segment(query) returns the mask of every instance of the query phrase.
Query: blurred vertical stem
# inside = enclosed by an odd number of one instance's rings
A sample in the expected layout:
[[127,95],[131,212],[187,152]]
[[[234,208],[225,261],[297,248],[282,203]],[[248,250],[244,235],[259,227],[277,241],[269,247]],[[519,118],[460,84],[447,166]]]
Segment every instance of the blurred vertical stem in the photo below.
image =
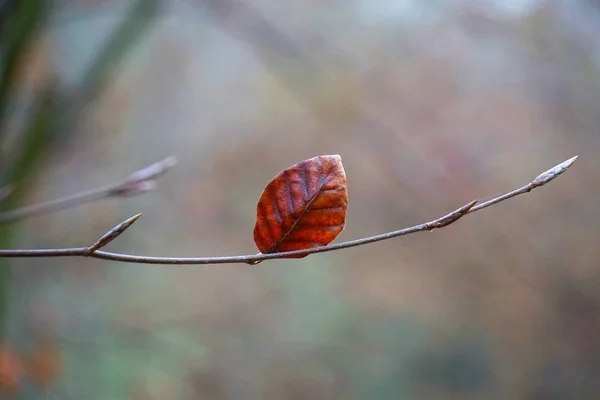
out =
[[[27,191],[28,183],[35,174],[40,161],[57,138],[67,139],[72,132],[71,125],[82,108],[97,97],[132,47],[137,44],[156,18],[158,11],[157,2],[153,0],[137,0],[126,13],[122,22],[108,38],[88,70],[83,75],[80,87],[75,96],[66,100],[51,82],[35,101],[29,118],[20,134],[18,153],[12,164],[0,171],[0,185],[11,184],[14,190],[10,196],[0,206],[0,211],[18,206],[23,195]],[[16,0],[5,6],[5,12],[0,17],[0,27],[1,59],[3,63],[0,79],[0,142],[6,121],[12,91],[16,89],[14,79],[21,59],[31,41],[45,21],[49,10],[49,0]],[[0,259],[0,341],[5,332],[5,320],[10,284],[10,264],[8,259]],[[0,248],[12,248],[14,224],[0,225]]]
[[[18,67],[25,53],[44,22],[47,15],[48,5],[46,0],[21,0],[7,3],[0,20],[2,26],[0,36],[2,68],[0,79],[0,142],[7,123],[7,113]],[[42,134],[46,127],[52,115],[52,94],[48,92],[43,94],[36,102],[32,116],[25,127],[19,156],[15,157],[12,165],[3,165],[4,169],[0,171],[0,183],[21,182],[28,176],[34,168],[37,153],[42,146],[42,142],[46,136]],[[11,274],[10,263],[6,260],[0,260],[0,339],[4,335],[5,319]],[[7,209],[17,204],[25,185],[15,186],[11,195],[0,206],[0,210]],[[0,226],[0,247],[5,248],[10,247],[12,243],[13,233],[10,225]]]
[[143,36],[148,30],[156,18],[158,10],[157,0],[139,0],[126,12],[122,24],[109,36],[89,70],[83,74],[82,83],[82,89],[78,100],[86,102],[91,101],[102,89],[122,60],[132,48]]
[[[0,78],[0,124],[4,122],[4,118],[8,104],[11,87],[20,58],[26,49],[29,43],[36,33],[44,21],[47,13],[47,5],[46,0],[9,0],[4,6],[3,12],[0,16],[0,47],[1,54],[0,59],[3,63]],[[2,134],[0,130],[0,140]]]
[[[27,182],[33,175],[41,155],[52,138],[57,112],[57,97],[53,89],[47,89],[37,100],[31,117],[24,131],[25,142],[18,160],[7,173],[8,182],[18,182],[9,198],[2,205],[2,209],[9,209],[16,206],[28,187]],[[0,335],[4,335],[4,328],[10,279],[10,264],[5,260],[1,260],[0,265]],[[0,228],[0,248],[11,248],[13,235],[13,225],[4,223]]]

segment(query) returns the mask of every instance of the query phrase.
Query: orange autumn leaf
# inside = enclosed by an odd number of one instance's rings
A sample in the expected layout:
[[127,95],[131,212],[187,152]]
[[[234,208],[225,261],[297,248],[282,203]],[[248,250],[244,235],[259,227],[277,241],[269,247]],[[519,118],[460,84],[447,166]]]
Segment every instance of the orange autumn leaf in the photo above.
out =
[[[302,161],[280,172],[264,189],[257,206],[257,216],[254,231],[254,240],[261,253],[266,254],[305,249],[324,246],[333,241],[344,228],[347,209],[347,185],[345,172],[339,155],[324,155]],[[299,259],[306,255],[293,257]]]

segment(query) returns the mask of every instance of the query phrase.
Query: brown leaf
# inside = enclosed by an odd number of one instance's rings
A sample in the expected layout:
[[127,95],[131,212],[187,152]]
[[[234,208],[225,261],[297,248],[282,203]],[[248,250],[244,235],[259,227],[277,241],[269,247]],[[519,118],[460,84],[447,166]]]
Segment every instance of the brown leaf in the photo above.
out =
[[[279,173],[264,189],[257,206],[257,216],[254,232],[254,239],[257,246],[263,254],[305,249],[324,246],[330,243],[344,229],[347,209],[347,186],[345,172],[339,155],[326,155],[315,157],[298,163]],[[297,256],[293,258],[301,258],[306,256]]]

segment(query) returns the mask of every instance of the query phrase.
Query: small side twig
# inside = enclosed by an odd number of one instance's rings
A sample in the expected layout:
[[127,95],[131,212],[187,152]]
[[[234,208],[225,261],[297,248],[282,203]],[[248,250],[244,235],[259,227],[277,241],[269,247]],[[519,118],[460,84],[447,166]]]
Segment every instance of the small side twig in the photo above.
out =
[[[88,203],[94,202],[109,197],[126,197],[138,195],[154,189],[156,185],[156,180],[176,164],[176,159],[173,157],[168,157],[135,172],[122,182],[115,184],[82,192],[72,195],[0,213],[0,224],[24,219],[43,214],[71,208]],[[0,193],[0,202],[2,197]]]
[[134,216],[127,219],[116,226],[109,231],[105,234],[92,245],[87,248],[88,256],[96,251],[101,248],[105,246],[119,236],[135,222],[143,214],[139,213]]
[[87,247],[51,249],[0,250],[0,257],[76,257],[81,256],[123,262],[148,264],[181,265],[197,265],[242,263],[253,265],[265,260],[286,258],[338,250],[364,245],[411,234],[445,227],[455,222],[464,216],[496,204],[513,197],[529,192],[550,182],[569,168],[576,161],[577,155],[539,175],[531,182],[520,188],[477,205],[477,201],[472,201],[452,212],[434,220],[399,230],[331,245],[301,250],[276,253],[217,257],[193,257],[189,258],[142,256],[107,252],[98,250],[118,236],[138,218],[139,214],[121,223],[104,235],[94,245]]

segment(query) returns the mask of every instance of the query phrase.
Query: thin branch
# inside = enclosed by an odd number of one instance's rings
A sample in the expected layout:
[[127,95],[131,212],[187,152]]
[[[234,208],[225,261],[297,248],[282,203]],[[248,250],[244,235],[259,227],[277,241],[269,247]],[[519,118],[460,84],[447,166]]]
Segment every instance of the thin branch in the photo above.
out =
[[29,206],[0,213],[0,224],[28,218],[42,214],[58,211],[97,201],[109,197],[126,197],[138,195],[154,189],[156,185],[156,179],[163,175],[177,163],[175,157],[168,157],[164,159],[135,172],[122,182],[115,184],[82,192],[72,195]]
[[[531,182],[520,188],[475,206],[477,201],[473,201],[444,216],[431,221],[395,231],[373,236],[326,246],[300,250],[276,253],[217,257],[199,257],[186,258],[142,256],[99,251],[94,248],[97,244],[88,247],[53,249],[0,250],[0,257],[88,257],[123,262],[149,264],[190,265],[225,264],[242,263],[253,265],[265,260],[287,258],[294,256],[301,256],[338,250],[369,244],[415,233],[445,227],[455,222],[464,216],[491,206],[508,199],[531,191],[548,183],[560,175],[574,163],[578,156],[576,156],[539,175]],[[119,235],[140,216],[138,215],[123,222],[103,236],[103,238],[120,229]],[[126,227],[122,228],[127,223]]]

